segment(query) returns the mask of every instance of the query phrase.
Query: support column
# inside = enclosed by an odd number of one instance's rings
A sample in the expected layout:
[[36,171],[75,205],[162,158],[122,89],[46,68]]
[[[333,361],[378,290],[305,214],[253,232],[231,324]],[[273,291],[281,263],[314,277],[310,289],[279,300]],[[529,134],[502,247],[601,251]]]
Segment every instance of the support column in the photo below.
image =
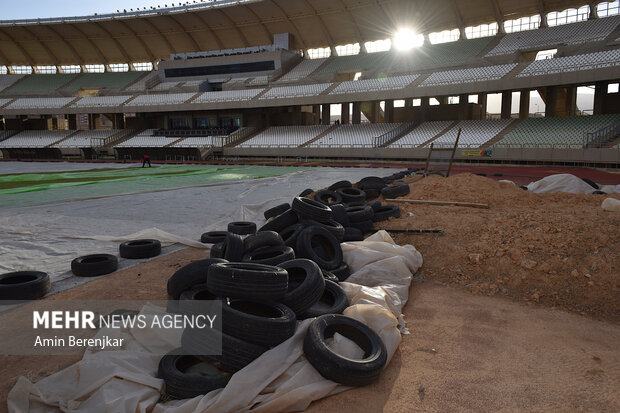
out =
[[370,112],[371,117],[372,118],[368,120],[372,123],[379,123],[380,119],[379,113],[380,111],[380,101],[372,101],[371,104],[371,114]]
[[530,97],[531,91],[529,90],[521,90],[520,92],[519,119],[524,119],[529,117],[530,103]]
[[577,116],[577,86],[568,86],[566,89],[566,109],[568,116]]
[[385,101],[385,118],[384,122],[387,123],[394,123],[394,100],[390,99]]
[[446,96],[440,96],[435,98],[439,103],[440,105],[444,105],[448,104],[448,97]]
[[349,124],[350,122],[350,104],[348,103],[342,103],[341,106],[341,116],[340,123],[343,124]]
[[353,102],[352,121],[353,124],[360,124],[361,122],[361,102]]
[[320,105],[313,105],[313,108],[314,124],[317,125],[320,123]]
[[459,96],[459,103],[458,120],[466,120],[470,118],[468,111],[469,106],[468,101],[468,95],[466,94],[462,94],[460,95]]
[[598,14],[597,3],[598,2],[589,2],[590,10],[589,20],[591,20],[599,18]]
[[608,89],[608,82],[597,82],[595,85],[594,106],[593,111],[594,115],[605,114],[605,101]]
[[502,93],[501,104],[501,119],[511,119],[512,91],[503,91]]
[[422,97],[421,100],[421,121],[423,122],[428,120],[429,118],[430,101],[430,97]]
[[548,86],[550,87],[546,87],[546,104],[545,117],[552,117],[556,116],[557,110],[557,87],[553,86]]
[[413,98],[409,98],[411,99],[405,99],[405,101],[404,106],[407,107],[413,107]]
[[478,95],[478,104],[481,105],[481,119],[483,119],[483,120],[487,118],[487,107],[488,97],[487,93],[481,93],[479,94]]
[[331,123],[331,105],[329,104],[324,104],[322,105],[321,116],[321,121],[322,125],[330,125]]

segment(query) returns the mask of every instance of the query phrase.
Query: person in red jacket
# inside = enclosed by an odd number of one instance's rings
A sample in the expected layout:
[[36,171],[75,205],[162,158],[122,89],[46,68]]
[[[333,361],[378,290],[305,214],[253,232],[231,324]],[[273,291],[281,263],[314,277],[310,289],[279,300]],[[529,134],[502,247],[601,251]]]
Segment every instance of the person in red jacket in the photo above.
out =
[[142,161],[142,167],[143,169],[148,162],[148,166],[151,167],[150,156],[146,154],[144,154],[141,159]]

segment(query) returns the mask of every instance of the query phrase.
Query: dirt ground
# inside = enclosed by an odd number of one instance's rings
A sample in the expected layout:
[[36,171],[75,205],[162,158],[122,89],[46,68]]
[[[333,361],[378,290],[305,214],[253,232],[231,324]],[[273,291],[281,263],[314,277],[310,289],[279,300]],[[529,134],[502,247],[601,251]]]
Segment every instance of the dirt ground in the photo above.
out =
[[[620,213],[601,210],[601,202],[610,195],[537,194],[525,191],[513,185],[470,174],[460,174],[446,179],[438,176],[429,176],[410,185],[411,193],[401,198],[469,202],[490,204],[490,209],[405,204],[396,202],[402,209],[401,218],[381,223],[380,228],[440,229],[445,231],[445,235],[414,234],[394,234],[397,244],[412,244],[423,254],[424,262],[421,272],[424,278],[464,288],[477,295],[504,296],[527,303],[562,309],[598,319],[620,322]],[[406,180],[416,181],[416,176]]]
[[[620,214],[605,212],[599,207],[605,196],[560,194],[536,195],[504,183],[464,173],[447,179],[435,176],[411,184],[412,192],[406,198],[489,203],[490,210],[443,206],[402,205],[403,217],[385,222],[385,228],[435,228],[444,230],[446,235],[395,235],[398,244],[410,243],[420,250],[425,262],[404,312],[412,334],[405,336],[398,351],[378,382],[370,386],[349,391],[313,404],[309,411],[357,411],[362,412],[423,410],[428,411],[462,410],[481,411],[497,410],[620,411],[620,353],[616,350],[620,337],[620,281],[618,267],[620,248]],[[166,299],[166,280],[181,266],[206,256],[203,250],[186,249],[54,295],[46,299]],[[19,375],[36,381],[75,362],[80,357],[15,357],[1,356],[2,374],[0,378],[0,400],[4,400]]]

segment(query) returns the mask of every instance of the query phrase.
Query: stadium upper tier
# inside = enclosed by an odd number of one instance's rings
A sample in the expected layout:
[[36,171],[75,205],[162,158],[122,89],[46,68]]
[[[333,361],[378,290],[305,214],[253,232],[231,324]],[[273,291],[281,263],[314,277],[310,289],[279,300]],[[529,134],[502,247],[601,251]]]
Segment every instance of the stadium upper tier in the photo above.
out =
[[[620,122],[620,114],[553,118],[532,118],[521,120],[511,119],[501,120],[437,121],[425,122],[413,128],[402,128],[408,124],[384,124],[285,126],[269,127],[236,147],[243,148],[372,148],[377,146],[376,138],[401,128],[402,135],[395,138],[388,148],[404,148],[427,147],[432,143],[438,146],[453,146],[459,129],[462,130],[458,146],[464,148],[496,147],[585,148],[587,134],[606,129]],[[223,145],[226,137],[220,136],[186,137],[156,136],[154,128],[125,135],[122,130],[56,131],[22,131],[14,135],[15,131],[3,131],[0,135],[0,148],[10,149],[29,148],[94,148],[103,146],[105,140],[123,134],[117,143],[107,141],[106,145],[121,148],[197,148]]]

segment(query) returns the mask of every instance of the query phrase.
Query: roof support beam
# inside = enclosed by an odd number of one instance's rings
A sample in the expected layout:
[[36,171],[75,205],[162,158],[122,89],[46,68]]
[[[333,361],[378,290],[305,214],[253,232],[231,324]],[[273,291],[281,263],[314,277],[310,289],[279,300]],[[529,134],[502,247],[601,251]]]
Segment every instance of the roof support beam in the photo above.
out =
[[246,37],[234,21],[228,14],[224,12],[224,8],[217,8],[216,10],[220,12],[220,14],[224,16],[229,22],[230,23],[237,33],[243,45],[243,47],[250,47],[250,45]]
[[[23,46],[18,48],[20,52],[29,64],[34,68],[35,65],[34,60],[30,54],[26,51],[26,47],[25,49]],[[21,44],[18,42],[2,28],[0,28],[0,32],[4,34],[7,38],[8,37],[11,42],[15,44]]]
[[67,47],[70,51],[80,66],[84,65],[84,62],[82,58],[72,45],[57,32],[53,27],[53,25],[47,25],[46,28],[55,35],[55,37]]
[[99,47],[80,29],[79,28],[77,24],[72,24],[71,27],[77,32],[78,32],[81,37],[90,44],[92,48],[98,56],[100,60],[99,62],[87,62],[90,63],[94,63],[107,64],[108,59],[106,58]]
[[504,19],[498,3],[497,0],[490,0],[492,4],[494,12],[495,17],[498,25],[498,33],[503,34],[505,34],[504,21]]
[[331,50],[332,56],[337,56],[337,53],[335,47],[336,46],[330,33],[328,30],[326,25],[324,21],[313,6],[309,2],[308,0],[302,0],[306,5],[313,13],[318,21],[320,26],[322,30],[326,41]]
[[131,62],[131,57],[130,59],[129,55],[125,49],[122,45],[102,24],[98,22],[94,22],[97,27],[102,30],[115,45],[116,47],[122,55],[126,62],[129,63]]
[[451,3],[452,7],[458,26],[460,33],[460,39],[464,39],[466,38],[464,22],[456,0],[451,0]]
[[259,16],[249,7],[244,4],[240,6],[242,7],[256,18],[257,23],[261,26],[265,35],[268,40],[266,41],[273,41],[273,36],[271,32],[267,29],[265,25],[261,20]]
[[[278,9],[294,33],[295,34],[296,42],[297,40],[304,51],[305,55],[307,51],[307,47],[302,36],[297,27],[288,15],[280,5],[279,5],[273,0],[268,0],[272,5]],[[245,6],[248,7],[250,6]]]
[[544,0],[538,0],[538,3],[539,13],[541,17],[541,23],[539,27],[544,28],[548,27],[547,14],[546,7],[544,3]]
[[59,61],[57,57],[51,50],[42,40],[38,39],[36,35],[29,29],[27,25],[24,25],[20,27],[24,30],[34,38],[37,40],[37,41],[46,52],[51,59],[51,64],[52,62],[54,66],[60,66]]
[[209,32],[211,36],[215,41],[219,49],[222,50],[224,49],[224,45],[222,41],[219,36],[217,36],[216,32],[212,29],[204,18],[203,18],[198,12],[194,14],[203,24],[205,29]]
[[341,10],[346,14],[347,14],[350,20],[353,24],[357,39],[360,46],[360,52],[366,53],[367,51],[365,46],[365,42],[360,30],[358,23],[354,16],[351,12],[347,7],[343,0],[338,0],[341,5]]
[[158,28],[152,23],[150,19],[146,18],[141,21],[143,21],[151,27],[154,31],[156,35],[158,35],[167,46],[169,51],[168,52],[167,56],[160,56],[162,57],[169,58],[170,54],[176,53],[175,49],[174,48],[166,36],[164,36]]
[[[131,26],[121,19],[115,20],[126,28],[125,29],[135,37],[139,42],[142,47],[148,55],[149,57],[149,61],[151,62],[155,62],[158,60],[154,55],[152,51],[144,41],[131,27]],[[130,63],[135,63],[133,62],[127,62]]]
[[201,49],[200,45],[198,44],[196,40],[191,34],[191,33],[187,32],[184,28],[173,15],[167,14],[165,16],[174,22],[174,23],[188,39],[195,49],[195,50],[200,51]]

